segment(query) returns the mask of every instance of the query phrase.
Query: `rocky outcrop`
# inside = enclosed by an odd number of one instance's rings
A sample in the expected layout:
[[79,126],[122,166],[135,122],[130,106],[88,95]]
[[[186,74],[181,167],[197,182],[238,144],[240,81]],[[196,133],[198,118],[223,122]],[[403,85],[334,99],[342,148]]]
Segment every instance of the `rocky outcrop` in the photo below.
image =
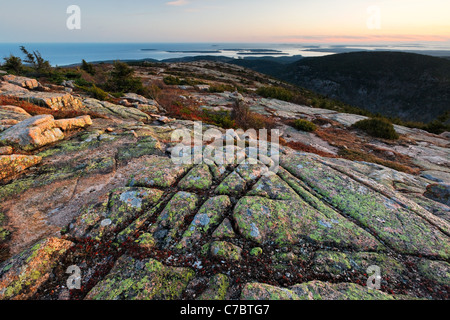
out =
[[67,130],[77,128],[83,128],[93,123],[88,115],[79,118],[59,120],[55,120],[52,115],[42,115],[40,116],[36,116],[23,121],[13,126],[0,134],[0,143],[14,146],[23,150],[29,151],[34,150],[63,139],[64,137],[62,130]]
[[[444,179],[445,165],[437,165],[439,170],[414,175],[373,163],[326,157],[279,146],[280,165],[276,174],[270,175],[268,165],[241,163],[242,157],[254,151],[249,145],[233,146],[216,151],[232,150],[236,153],[223,164],[216,158],[204,163],[176,164],[170,156],[175,147],[170,138],[175,129],[193,129],[193,122],[173,119],[151,123],[152,117],[135,108],[92,99],[83,99],[84,110],[104,116],[56,120],[50,115],[16,118],[18,122],[0,134],[0,140],[6,146],[0,157],[1,175],[18,178],[0,183],[0,231],[7,230],[8,236],[0,239],[3,261],[0,265],[0,299],[89,299],[93,300],[244,299],[338,300],[447,299],[450,250],[450,208],[446,202],[445,183],[434,181],[429,177]],[[445,157],[445,138],[423,135],[423,143],[414,145]],[[70,265],[81,269],[80,290],[68,290],[65,286]],[[367,289],[372,266],[380,267],[381,277],[379,290]],[[340,127],[355,120],[350,116],[331,114]],[[228,133],[234,142],[245,139],[242,135]],[[276,102],[286,113],[293,106]],[[209,125],[226,137],[225,130]],[[389,147],[405,147],[405,141]],[[23,116],[19,110],[12,110],[13,115]],[[65,130],[81,129],[68,135]],[[25,168],[35,166],[28,175]],[[28,155],[14,155],[17,151]]]
[[92,125],[92,121],[90,117],[91,116],[86,115],[85,116],[81,116],[76,118],[68,119],[63,119],[55,120],[55,126],[59,128],[63,131],[67,131],[86,127]]
[[2,95],[16,98],[30,102],[53,110],[80,110],[83,106],[80,100],[68,93],[48,92],[31,91],[24,88],[20,86],[5,82],[0,82],[0,95]]
[[24,88],[32,90],[37,88],[40,86],[39,82],[35,79],[24,77],[12,75],[5,75],[2,80],[10,83]]
[[110,117],[117,118],[117,117],[139,121],[145,121],[150,120],[150,116],[139,110],[134,108],[130,108],[114,104],[109,102],[101,101],[94,99],[89,98],[83,100],[84,109],[89,113],[99,114],[106,117]]
[[0,106],[0,124],[5,125],[12,125],[16,124],[21,121],[22,121],[31,117],[31,115],[29,114],[21,108],[16,106],[4,105],[5,106]]
[[41,162],[42,158],[38,156],[14,155],[0,155],[0,180],[5,179],[3,178],[14,176],[14,175],[23,171],[28,168],[33,166]]
[[12,127],[3,132],[0,136],[0,142],[4,144],[12,145],[24,150],[33,150],[43,146],[63,139],[64,135],[62,131],[55,126],[55,122],[53,116],[49,115],[41,115],[43,116],[38,116],[27,119]]
[[71,242],[55,238],[51,238],[38,243],[28,250],[25,251],[20,255],[0,265],[0,300],[12,299],[17,300],[31,298],[45,281],[49,279],[53,269],[58,263],[59,258],[73,245]]

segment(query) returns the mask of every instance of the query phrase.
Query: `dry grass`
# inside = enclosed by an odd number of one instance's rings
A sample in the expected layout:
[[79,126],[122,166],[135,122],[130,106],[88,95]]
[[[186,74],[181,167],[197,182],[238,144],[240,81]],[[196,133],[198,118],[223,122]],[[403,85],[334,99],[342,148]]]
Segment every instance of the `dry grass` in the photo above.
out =
[[323,157],[333,158],[337,158],[337,156],[333,154],[322,151],[317,149],[313,147],[300,142],[294,141],[296,142],[288,142],[282,138],[280,138],[280,143],[281,145],[286,146],[294,150],[299,151],[310,153],[313,153]]

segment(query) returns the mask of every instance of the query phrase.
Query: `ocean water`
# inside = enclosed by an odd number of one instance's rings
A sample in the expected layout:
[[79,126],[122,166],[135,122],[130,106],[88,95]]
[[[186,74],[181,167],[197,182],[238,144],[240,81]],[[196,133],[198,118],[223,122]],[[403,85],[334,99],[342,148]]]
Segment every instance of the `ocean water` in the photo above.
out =
[[322,56],[336,53],[367,50],[393,50],[423,53],[438,56],[450,56],[450,43],[442,43],[383,45],[328,45],[294,44],[256,44],[234,43],[0,43],[0,60],[12,54],[17,56],[24,57],[19,46],[24,45],[28,51],[39,51],[43,58],[50,61],[53,66],[62,66],[80,63],[83,58],[89,62],[116,60],[134,60],[151,59],[160,60],[200,55],[223,56],[237,58],[269,56],[289,56],[300,55],[306,57]]

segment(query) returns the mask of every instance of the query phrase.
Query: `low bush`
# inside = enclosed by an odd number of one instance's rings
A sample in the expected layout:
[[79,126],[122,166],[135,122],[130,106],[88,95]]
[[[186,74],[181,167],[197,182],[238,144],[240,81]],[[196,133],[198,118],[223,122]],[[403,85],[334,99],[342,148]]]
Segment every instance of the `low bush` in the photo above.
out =
[[103,101],[107,99],[108,97],[108,93],[103,90],[95,85],[94,85],[86,91],[93,95],[91,96],[95,99]]
[[227,91],[229,92],[233,92],[235,91],[235,87],[231,86],[232,85],[217,84],[215,85],[210,86],[209,91],[211,93],[222,93]]
[[380,118],[372,118],[370,119],[362,120],[354,124],[352,127],[358,129],[365,131],[368,134],[374,137],[392,140],[395,140],[399,139],[399,134],[395,130],[393,124],[386,119]]
[[302,119],[298,119],[293,122],[294,129],[295,128],[300,131],[311,132],[313,132],[317,130],[317,126],[313,123],[307,120]]
[[2,69],[16,75],[20,75],[24,70],[24,67],[22,63],[22,59],[20,57],[16,57],[16,56],[11,55],[7,58],[4,58],[4,64],[2,65]]
[[114,67],[110,74],[109,78],[106,85],[107,89],[112,92],[131,92],[143,95],[145,95],[146,91],[140,78],[134,76],[134,69],[124,62],[117,61],[114,63]]
[[295,96],[295,94],[291,91],[282,87],[267,86],[265,87],[260,87],[257,91],[256,93],[261,96],[265,98],[271,98],[285,101],[289,102],[293,100]]
[[206,84],[204,82],[193,79],[185,78],[187,79],[182,79],[175,76],[165,76],[163,80],[166,85],[179,85],[190,86]]
[[82,61],[81,68],[83,70],[89,74],[91,75],[95,75],[96,72],[94,66],[92,64],[88,63],[83,59]]

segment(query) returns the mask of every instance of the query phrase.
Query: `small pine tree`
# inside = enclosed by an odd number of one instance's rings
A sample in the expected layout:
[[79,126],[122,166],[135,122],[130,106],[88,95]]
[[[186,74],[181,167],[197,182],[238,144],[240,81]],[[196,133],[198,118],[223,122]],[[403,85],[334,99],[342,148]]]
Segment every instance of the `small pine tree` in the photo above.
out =
[[96,72],[93,65],[89,63],[87,63],[83,58],[82,62],[81,69],[85,71],[91,75],[95,75]]
[[114,68],[111,72],[107,85],[110,91],[117,92],[132,92],[140,94],[145,94],[145,90],[143,86],[142,82],[140,78],[134,77],[134,70],[128,64],[118,61],[114,62]]
[[22,60],[21,58],[16,56],[10,55],[10,57],[6,58],[4,58],[5,62],[2,67],[4,70],[14,74],[19,75],[23,72],[23,67]]
[[51,66],[49,62],[43,58],[42,57],[39,51],[33,51],[33,53],[31,53],[23,46],[19,47],[24,54],[25,54],[26,58],[23,62],[30,64],[35,70],[38,74],[49,74],[51,71]]

